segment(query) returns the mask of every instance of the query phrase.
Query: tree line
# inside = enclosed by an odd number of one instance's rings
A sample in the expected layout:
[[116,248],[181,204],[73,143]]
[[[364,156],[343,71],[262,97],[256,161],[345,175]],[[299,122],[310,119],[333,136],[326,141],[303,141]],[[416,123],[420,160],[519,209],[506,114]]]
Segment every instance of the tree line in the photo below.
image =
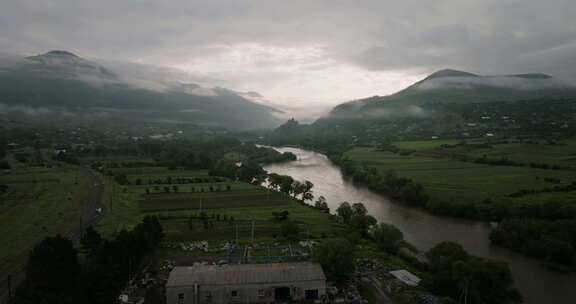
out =
[[[467,303],[478,304],[492,303],[511,304],[522,302],[522,296],[513,286],[513,279],[508,264],[504,262],[481,258],[467,253],[459,244],[451,242],[441,242],[426,252],[427,263],[407,260],[419,270],[419,274],[423,280],[420,286],[424,289],[438,296],[445,296],[454,300],[460,299],[465,292]],[[367,214],[365,206],[361,203],[354,203],[342,202],[336,210],[337,217],[362,239],[375,243],[382,252],[391,255],[397,255],[403,246],[407,246],[402,232],[393,225],[385,223],[377,224],[375,219]],[[348,238],[328,240],[315,249],[314,259],[321,264],[329,279],[338,282],[346,281],[355,270],[353,242]]]
[[374,168],[362,165],[346,157],[334,155],[329,155],[330,159],[341,168],[344,174],[352,177],[355,182],[361,183],[367,185],[369,189],[387,196],[401,203],[411,206],[426,206],[426,203],[431,199],[422,185],[408,178],[401,177],[393,170],[389,170],[383,173]]
[[147,257],[157,248],[163,236],[162,227],[155,216],[147,216],[131,231],[122,231],[112,240],[103,239],[98,232],[91,227],[87,228],[81,239],[81,250],[76,249],[72,241],[60,235],[45,238],[32,249],[27,263],[25,267],[26,279],[16,292],[16,304],[36,304],[41,303],[50,304],[97,303],[108,304],[116,301],[121,291],[142,265]]
[[529,218],[519,218],[515,219],[507,219],[501,222],[495,230],[489,235],[492,242],[500,246],[509,248],[522,253],[529,257],[540,259],[547,265],[558,270],[571,271],[576,270],[576,219],[566,219],[553,221],[549,220]]

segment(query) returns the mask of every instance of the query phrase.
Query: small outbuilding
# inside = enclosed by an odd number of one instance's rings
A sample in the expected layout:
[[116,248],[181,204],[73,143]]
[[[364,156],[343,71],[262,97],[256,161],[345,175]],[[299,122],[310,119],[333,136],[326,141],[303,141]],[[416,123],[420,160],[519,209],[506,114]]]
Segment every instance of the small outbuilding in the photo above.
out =
[[391,271],[390,270],[390,274],[400,281],[409,286],[418,286],[421,280],[420,278],[408,271],[404,269],[399,270]]
[[320,299],[325,296],[326,288],[326,278],[320,264],[308,262],[296,262],[292,263],[246,264],[218,265],[198,265],[187,267],[176,267],[171,271],[166,286],[167,304],[242,303],[258,303],[289,302],[294,301],[311,303]]

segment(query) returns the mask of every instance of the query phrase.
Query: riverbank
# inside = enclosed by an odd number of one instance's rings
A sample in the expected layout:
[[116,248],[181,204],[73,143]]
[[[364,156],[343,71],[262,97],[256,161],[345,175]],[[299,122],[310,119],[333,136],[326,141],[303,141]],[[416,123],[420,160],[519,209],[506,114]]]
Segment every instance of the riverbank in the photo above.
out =
[[492,246],[489,240],[489,235],[492,228],[489,223],[463,219],[435,216],[422,210],[408,207],[392,202],[384,197],[365,188],[354,184],[342,175],[340,169],[330,162],[326,156],[310,151],[294,148],[278,148],[278,150],[292,152],[298,156],[298,161],[271,165],[264,167],[269,172],[293,176],[296,180],[309,180],[315,184],[314,191],[315,196],[325,196],[331,210],[335,210],[341,201],[358,202],[363,202],[371,215],[375,216],[379,221],[393,224],[404,232],[405,239],[422,250],[426,250],[443,241],[453,241],[459,243],[468,251],[473,254],[493,259],[503,260],[509,263],[516,285],[525,297],[525,303],[561,303],[572,297],[572,290],[576,283],[576,275],[572,274],[568,275],[554,272],[544,268],[535,261],[529,259],[505,249]]

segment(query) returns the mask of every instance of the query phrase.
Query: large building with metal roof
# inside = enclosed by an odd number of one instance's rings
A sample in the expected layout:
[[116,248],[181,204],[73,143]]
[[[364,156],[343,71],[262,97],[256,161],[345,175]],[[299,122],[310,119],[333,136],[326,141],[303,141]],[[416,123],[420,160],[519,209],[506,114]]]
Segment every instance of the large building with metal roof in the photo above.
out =
[[324,297],[326,289],[326,277],[320,265],[316,263],[306,262],[297,262],[293,263],[243,264],[221,265],[198,265],[187,267],[176,267],[171,271],[166,286],[167,304],[242,303],[271,303],[281,301],[295,301],[312,303]]

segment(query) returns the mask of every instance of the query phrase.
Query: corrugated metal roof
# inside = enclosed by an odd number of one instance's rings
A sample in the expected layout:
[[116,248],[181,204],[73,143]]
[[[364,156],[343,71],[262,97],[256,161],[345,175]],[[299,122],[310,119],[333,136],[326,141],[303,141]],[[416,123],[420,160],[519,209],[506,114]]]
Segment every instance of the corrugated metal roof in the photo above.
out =
[[274,283],[298,281],[325,280],[326,278],[320,264],[308,262],[299,262],[295,263],[246,264],[220,265],[199,265],[187,267],[176,267],[171,271],[166,285],[167,287],[186,286],[190,286],[194,284],[207,285],[228,285],[243,284],[266,283]]
[[402,269],[400,270],[390,271],[389,273],[391,274],[399,280],[410,286],[418,286],[421,279],[415,275],[406,270]]

